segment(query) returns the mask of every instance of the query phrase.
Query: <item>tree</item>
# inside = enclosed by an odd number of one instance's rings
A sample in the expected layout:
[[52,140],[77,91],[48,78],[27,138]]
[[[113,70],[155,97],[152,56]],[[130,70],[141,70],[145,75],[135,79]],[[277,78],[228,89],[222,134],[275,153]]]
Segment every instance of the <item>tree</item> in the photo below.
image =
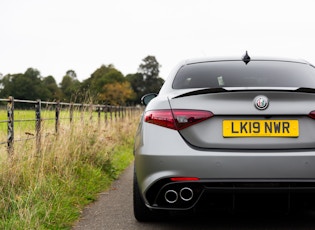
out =
[[141,98],[145,93],[146,87],[143,75],[142,73],[137,73],[133,74],[128,74],[126,77],[126,79],[130,84],[132,88],[135,93],[134,99],[131,101],[129,102],[132,103],[136,104],[140,103]]
[[5,98],[9,96],[12,96],[18,99],[29,100],[34,100],[38,99],[47,100],[53,100],[57,99],[58,95],[60,94],[60,90],[57,86],[55,80],[51,75],[45,78],[41,77],[40,72],[36,69],[32,68],[28,68],[24,74],[20,73],[16,74],[9,74],[0,79],[1,88],[0,95],[1,98]]
[[142,60],[144,62],[139,65],[139,70],[138,72],[142,73],[144,75],[145,79],[148,78],[156,79],[158,77],[159,73],[159,69],[160,65],[157,61],[155,57],[156,56],[150,56],[150,55],[146,57]]
[[42,82],[43,86],[43,88],[47,89],[48,93],[48,97],[47,98],[51,100],[60,100],[62,95],[61,96],[61,91],[57,84],[55,80],[52,76],[48,76],[48,77],[43,78]]
[[66,73],[66,75],[72,78],[73,80],[77,80],[77,75],[75,71],[73,70],[68,70]]
[[24,74],[20,74],[6,75],[1,81],[3,88],[1,91],[1,95],[0,96],[3,97],[14,96],[15,98],[29,100],[35,100],[40,98],[41,94],[40,90],[42,87],[41,88],[41,83],[40,74],[38,70],[32,68],[28,68]]
[[78,100],[81,100],[80,89],[80,82],[77,80],[75,72],[72,70],[68,71],[67,71],[60,84],[60,87],[62,95],[62,100],[70,102],[70,101],[75,102]]
[[122,83],[126,81],[126,80],[122,73],[116,69],[113,65],[103,65],[95,71],[94,72],[89,79],[86,79],[83,83],[81,87],[82,92],[83,91],[89,91],[90,96],[99,103],[103,103],[103,102],[107,101],[104,97],[104,86],[110,84],[117,83]]
[[121,105],[126,104],[126,101],[132,99],[134,96],[134,92],[131,87],[129,82],[125,81],[126,82],[115,82],[107,84],[104,85],[102,91],[99,95],[98,99],[106,103],[106,104],[115,105]]
[[16,77],[18,77],[18,75],[23,75],[21,74],[13,74],[15,75],[7,74],[9,75],[5,75],[1,80],[1,89],[0,96],[1,98],[5,98],[9,96],[13,96],[15,95],[11,93],[13,93],[15,88],[13,87],[15,86],[14,83]]
[[150,93],[158,93],[160,89],[164,82],[164,80],[158,76],[159,72],[160,64],[159,64],[154,56],[147,56],[147,57],[143,59],[143,63],[140,64],[138,72],[142,74],[145,84],[145,89],[143,93],[145,94]]
[[137,104],[140,103],[140,100],[142,96],[148,93],[158,93],[160,89],[164,82],[164,80],[158,76],[159,72],[160,64],[159,64],[154,56],[147,56],[147,57],[143,59],[141,64],[139,66],[138,73],[132,74],[127,75],[126,78],[130,83],[132,88],[134,91],[136,95],[132,101],[129,103],[133,103]]

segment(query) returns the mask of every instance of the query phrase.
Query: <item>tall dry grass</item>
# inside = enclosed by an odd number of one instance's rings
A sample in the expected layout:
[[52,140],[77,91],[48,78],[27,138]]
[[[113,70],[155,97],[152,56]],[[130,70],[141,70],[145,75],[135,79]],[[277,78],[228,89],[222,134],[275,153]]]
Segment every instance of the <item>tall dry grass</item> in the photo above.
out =
[[133,140],[140,114],[139,112],[131,117],[120,118],[115,121],[101,121],[100,125],[97,121],[74,121],[72,125],[61,124],[59,134],[42,135],[42,143],[39,153],[34,140],[14,143],[14,155],[7,157],[5,146],[1,146],[0,179],[0,229],[65,229],[70,228],[72,223],[77,219],[83,206],[96,199],[96,194],[106,188],[133,159],[132,150]]

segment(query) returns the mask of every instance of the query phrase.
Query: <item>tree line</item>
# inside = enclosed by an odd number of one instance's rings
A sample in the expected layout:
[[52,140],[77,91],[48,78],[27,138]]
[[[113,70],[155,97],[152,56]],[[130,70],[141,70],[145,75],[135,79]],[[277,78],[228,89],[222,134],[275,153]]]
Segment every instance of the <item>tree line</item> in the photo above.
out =
[[0,98],[6,98],[9,96],[14,96],[14,98],[25,100],[32,100],[41,99],[47,101],[80,102],[94,101],[92,103],[115,105],[132,105],[139,104],[141,98],[144,94],[153,92],[157,93],[165,81],[159,77],[159,71],[160,65],[154,56],[149,55],[143,59],[138,69],[137,73],[129,74],[125,76],[117,69],[112,65],[102,65],[92,73],[90,77],[80,82],[74,70],[68,70],[63,77],[61,83],[58,85],[53,76],[42,77],[39,70],[32,68],[28,68],[25,73],[9,74],[1,77],[0,84]]

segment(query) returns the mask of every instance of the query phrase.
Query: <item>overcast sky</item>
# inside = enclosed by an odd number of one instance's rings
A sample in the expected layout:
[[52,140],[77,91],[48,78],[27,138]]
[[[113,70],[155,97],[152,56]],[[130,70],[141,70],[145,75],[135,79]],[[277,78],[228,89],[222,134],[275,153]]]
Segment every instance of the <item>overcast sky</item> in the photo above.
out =
[[183,59],[208,56],[242,56],[247,49],[251,56],[266,56],[285,57],[303,59],[315,64],[315,0],[309,0],[159,0],[0,0],[0,73],[5,74],[23,73],[30,67],[38,69],[43,77],[52,75],[59,84],[68,69],[75,70],[80,81],[89,78],[92,73],[103,64],[112,64],[125,75],[137,72],[138,66],[147,55],[153,55],[161,65],[160,76],[166,78],[173,67]]

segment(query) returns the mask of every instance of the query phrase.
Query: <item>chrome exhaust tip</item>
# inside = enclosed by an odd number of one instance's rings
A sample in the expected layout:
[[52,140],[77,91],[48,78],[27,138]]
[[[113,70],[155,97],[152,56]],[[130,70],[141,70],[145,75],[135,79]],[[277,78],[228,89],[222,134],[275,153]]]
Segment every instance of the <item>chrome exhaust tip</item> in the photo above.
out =
[[166,201],[171,204],[175,203],[178,199],[178,195],[176,191],[172,190],[167,190],[169,191],[166,191],[164,196]]
[[194,194],[192,189],[188,188],[189,187],[185,187],[181,189],[180,192],[180,198],[184,201],[188,202],[188,201],[192,200]]

